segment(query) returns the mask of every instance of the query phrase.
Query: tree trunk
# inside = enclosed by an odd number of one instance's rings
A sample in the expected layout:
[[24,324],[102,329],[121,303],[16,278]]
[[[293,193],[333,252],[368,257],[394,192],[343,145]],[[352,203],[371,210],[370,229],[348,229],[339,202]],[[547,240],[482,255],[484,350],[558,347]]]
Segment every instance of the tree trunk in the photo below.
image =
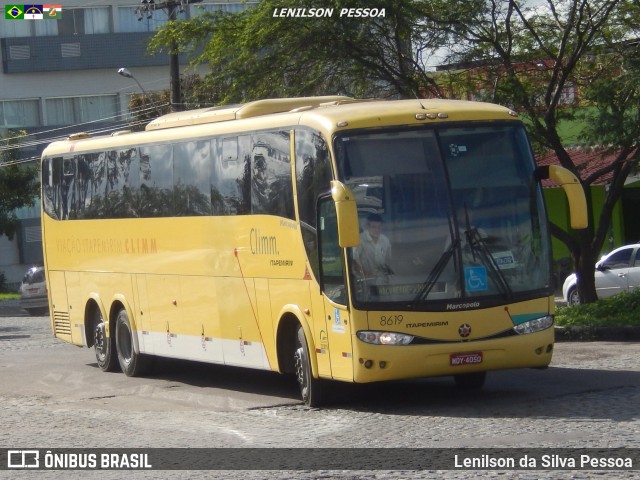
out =
[[577,278],[577,283],[578,291],[581,303],[591,303],[596,301],[597,297],[595,285],[594,270],[595,263],[597,259],[597,254],[594,250],[592,244],[592,236],[589,232],[589,228],[578,234],[579,252],[574,252],[574,259]]

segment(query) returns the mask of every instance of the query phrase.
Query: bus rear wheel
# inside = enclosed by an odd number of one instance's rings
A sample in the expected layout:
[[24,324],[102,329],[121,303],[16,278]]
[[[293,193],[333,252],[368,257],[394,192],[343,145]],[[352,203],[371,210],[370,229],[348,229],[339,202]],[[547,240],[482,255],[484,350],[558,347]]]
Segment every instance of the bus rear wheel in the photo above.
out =
[[111,372],[118,370],[118,362],[116,354],[115,338],[113,333],[108,337],[106,333],[106,324],[100,310],[96,308],[93,315],[93,344],[97,362],[102,371]]
[[296,379],[299,386],[302,399],[307,406],[312,407],[320,407],[324,402],[324,397],[326,386],[322,380],[314,378],[312,372],[309,351],[303,328],[299,326],[297,331],[295,348],[294,353],[294,362]]
[[116,341],[117,357],[122,371],[128,376],[139,376],[147,373],[150,365],[150,358],[144,355],[135,352],[133,340],[133,331],[126,310],[123,309],[118,312],[116,319]]

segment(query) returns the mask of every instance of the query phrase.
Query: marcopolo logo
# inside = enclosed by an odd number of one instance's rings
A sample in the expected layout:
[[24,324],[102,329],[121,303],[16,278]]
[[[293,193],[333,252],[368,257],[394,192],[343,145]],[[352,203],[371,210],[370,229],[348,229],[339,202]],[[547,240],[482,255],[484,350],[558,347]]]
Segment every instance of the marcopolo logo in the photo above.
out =
[[7,467],[10,469],[19,469],[40,468],[40,452],[37,450],[8,450],[7,455]]

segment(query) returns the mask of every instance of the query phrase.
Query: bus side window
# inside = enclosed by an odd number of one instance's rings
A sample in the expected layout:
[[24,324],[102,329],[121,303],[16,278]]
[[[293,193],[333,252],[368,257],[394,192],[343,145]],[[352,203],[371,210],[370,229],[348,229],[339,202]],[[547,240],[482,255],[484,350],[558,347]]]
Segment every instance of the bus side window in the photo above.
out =
[[170,144],[147,145],[140,148],[140,217],[166,217],[174,214],[173,190],[173,150]]
[[321,277],[321,283],[322,289],[327,297],[332,301],[341,304],[346,304],[345,276],[343,252],[338,243],[338,234],[336,208],[333,199],[329,196],[325,196],[320,199],[318,203],[318,225]]
[[317,218],[316,209],[317,201],[320,195],[329,191],[332,174],[327,145],[320,133],[298,127],[295,131],[295,162],[297,194],[299,217],[305,248],[311,268],[316,278],[319,278],[319,272],[318,249],[316,235],[316,228]]
[[174,145],[174,183],[173,187],[175,203],[175,215],[180,216],[196,216],[209,215],[211,211],[211,205],[210,172],[211,168],[210,141],[192,141]]
[[55,157],[53,158],[44,158],[42,165],[42,180],[43,200],[44,210],[48,216],[54,219],[60,219],[60,200],[60,166],[62,162],[62,157]]
[[211,178],[211,189],[212,211],[213,215],[233,215],[237,214],[242,201],[239,188],[239,182],[241,182],[244,169],[244,165],[239,158],[239,147],[238,136],[215,139],[213,142],[213,162]]
[[291,165],[289,131],[265,132],[252,136],[251,168],[252,172],[251,185],[252,214],[266,214],[280,216],[290,219],[294,219],[293,191],[291,177]]

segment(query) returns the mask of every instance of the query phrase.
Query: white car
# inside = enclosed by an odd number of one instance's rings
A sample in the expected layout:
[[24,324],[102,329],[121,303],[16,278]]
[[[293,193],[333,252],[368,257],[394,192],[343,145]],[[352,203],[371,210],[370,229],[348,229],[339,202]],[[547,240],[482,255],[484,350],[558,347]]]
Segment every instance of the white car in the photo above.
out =
[[25,274],[20,287],[21,298],[20,299],[20,306],[32,315],[44,315],[48,314],[49,310],[47,290],[44,267],[32,267]]
[[[595,285],[598,298],[605,298],[640,287],[640,244],[633,244],[618,248],[603,257],[595,264]],[[563,286],[563,296],[568,305],[575,305],[580,303],[577,287],[577,278],[575,273],[567,277]]]

